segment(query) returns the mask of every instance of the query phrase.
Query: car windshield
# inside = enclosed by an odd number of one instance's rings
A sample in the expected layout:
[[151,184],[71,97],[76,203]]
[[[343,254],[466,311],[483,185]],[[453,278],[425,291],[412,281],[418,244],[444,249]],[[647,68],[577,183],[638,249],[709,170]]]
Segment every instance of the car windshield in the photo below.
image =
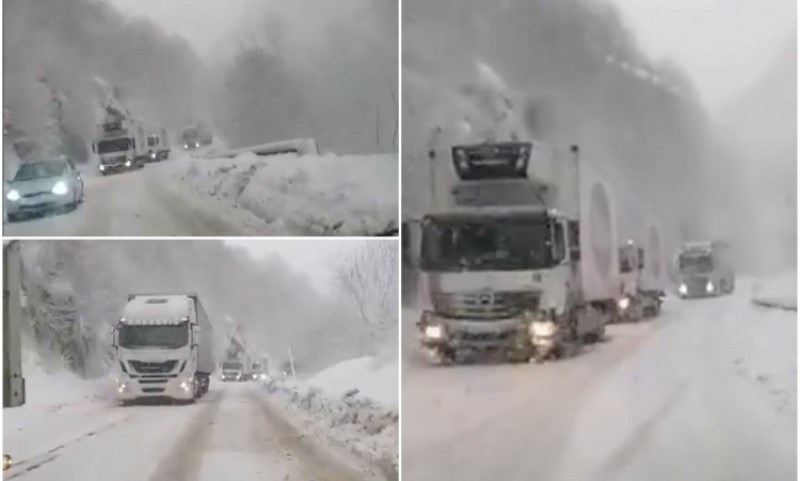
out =
[[118,138],[120,139],[104,140],[97,143],[97,153],[102,154],[116,152],[127,151],[132,144],[131,139],[127,138]]
[[[449,272],[467,270],[502,270],[543,269],[554,265],[552,228],[549,217],[543,215],[518,218],[475,217],[471,218],[438,218],[430,217],[424,222],[422,244],[422,269],[430,271]],[[563,249],[563,234],[555,237]]]
[[67,167],[67,162],[58,160],[56,161],[50,161],[27,163],[20,166],[13,180],[16,181],[26,181],[30,180],[52,178],[62,176]]
[[188,323],[186,322],[176,325],[124,325],[119,328],[119,346],[132,349],[141,348],[155,348],[174,349],[182,347],[188,343],[189,337]]
[[239,362],[224,362],[223,365],[223,370],[229,370],[227,371],[234,370],[241,370],[243,365]]
[[680,270],[685,273],[691,274],[698,273],[706,273],[713,270],[713,265],[711,256],[707,255],[698,255],[684,255],[680,257]]

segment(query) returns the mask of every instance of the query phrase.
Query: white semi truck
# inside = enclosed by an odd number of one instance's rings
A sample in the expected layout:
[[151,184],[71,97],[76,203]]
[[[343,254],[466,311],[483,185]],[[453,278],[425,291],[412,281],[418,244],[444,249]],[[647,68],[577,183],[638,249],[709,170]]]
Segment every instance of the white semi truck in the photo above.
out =
[[131,170],[141,168],[146,163],[149,152],[145,127],[143,122],[130,118],[122,118],[117,115],[109,114],[101,126],[97,140],[92,145],[92,149],[98,158],[98,169],[103,175],[122,170]]
[[147,135],[148,161],[155,162],[166,159],[170,156],[171,149],[166,129],[163,128],[151,127]]
[[679,295],[684,298],[715,296],[732,293],[735,289],[735,274],[728,244],[721,241],[701,241],[699,242],[687,242],[683,244],[677,260],[679,276]]
[[192,402],[208,392],[211,374],[215,368],[212,324],[196,293],[179,294],[131,294],[113,333],[113,341],[118,361],[117,396],[120,401],[125,402],[142,398],[163,397]]
[[573,352],[582,342],[592,342],[603,338],[606,323],[613,319],[619,296],[617,233],[613,196],[592,168],[578,168],[578,146],[573,146],[565,157],[543,144],[527,142],[493,142],[452,147],[452,159],[458,178],[448,193],[451,205],[423,217],[416,237],[411,239],[412,251],[419,253],[421,318],[418,324],[423,348],[435,362],[453,362],[468,354],[488,351],[499,352],[511,361],[541,360]]
[[654,276],[654,265],[660,265],[659,252],[651,248],[647,256],[645,249],[638,244],[632,238],[619,248],[619,254],[621,285],[621,295],[618,300],[616,322],[634,322],[659,315],[665,295],[664,291],[660,288],[661,283],[656,280],[661,276]]

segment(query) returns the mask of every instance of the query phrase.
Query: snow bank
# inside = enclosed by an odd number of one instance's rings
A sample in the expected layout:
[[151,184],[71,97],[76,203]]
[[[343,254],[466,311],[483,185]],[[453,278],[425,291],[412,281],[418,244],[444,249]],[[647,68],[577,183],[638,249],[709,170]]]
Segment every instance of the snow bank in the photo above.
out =
[[246,153],[233,158],[193,158],[178,175],[178,181],[197,193],[215,198],[251,212],[268,224],[274,231],[290,235],[373,235],[397,228],[398,194],[398,168],[396,155],[349,156],[306,156],[284,155],[261,157],[251,153]]
[[753,303],[766,307],[797,311],[797,271],[792,271],[785,274],[761,281],[755,283],[752,291],[752,299]]
[[304,433],[329,442],[352,453],[378,467],[388,479],[397,479],[398,467],[398,365],[396,360],[389,363],[380,363],[374,358],[358,358],[337,364],[306,381],[296,381],[273,379],[267,382],[265,386],[271,397],[281,405],[290,418],[294,419]]

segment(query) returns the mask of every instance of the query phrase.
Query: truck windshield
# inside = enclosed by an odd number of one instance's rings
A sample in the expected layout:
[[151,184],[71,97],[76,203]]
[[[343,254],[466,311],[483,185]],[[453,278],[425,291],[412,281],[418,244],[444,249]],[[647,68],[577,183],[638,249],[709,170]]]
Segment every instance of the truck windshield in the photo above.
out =
[[127,151],[131,147],[132,143],[130,138],[119,138],[117,139],[105,140],[97,142],[97,153],[102,154],[116,152]]
[[242,369],[242,364],[239,362],[224,362],[223,365],[223,370],[230,371],[237,371]]
[[190,129],[185,131],[184,130],[182,137],[183,138],[185,142],[194,141],[198,138],[198,131],[195,129]]
[[[544,215],[524,218],[480,218],[442,219],[428,218],[423,227],[421,266],[426,271],[452,272],[467,270],[477,271],[496,270],[528,270],[548,268],[554,266],[551,221]],[[563,243],[563,238],[557,238],[559,242]]]
[[713,270],[713,265],[711,256],[707,255],[682,255],[679,260],[679,265],[681,272],[689,274],[700,273],[706,273]]
[[147,145],[150,147],[157,145],[158,141],[158,137],[154,135],[150,135],[152,136],[148,136],[147,141]]
[[188,323],[185,322],[178,325],[124,325],[119,328],[119,343],[120,347],[133,349],[140,348],[154,348],[175,349],[185,346],[189,340],[189,334]]

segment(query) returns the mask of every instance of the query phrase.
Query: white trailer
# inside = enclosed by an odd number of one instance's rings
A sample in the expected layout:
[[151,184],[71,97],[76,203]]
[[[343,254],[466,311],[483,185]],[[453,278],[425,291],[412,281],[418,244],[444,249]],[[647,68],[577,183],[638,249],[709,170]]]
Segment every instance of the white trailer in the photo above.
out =
[[114,329],[113,342],[118,360],[117,397],[122,402],[151,397],[165,397],[192,402],[208,392],[211,374],[215,367],[212,324],[196,293],[182,294],[131,294],[120,319]]
[[106,120],[100,127],[100,132],[96,140],[92,145],[92,151],[98,156],[98,170],[104,175],[116,171],[137,169],[143,167],[148,157],[148,152],[147,138],[144,123],[138,120],[129,118],[122,119],[112,118]]

